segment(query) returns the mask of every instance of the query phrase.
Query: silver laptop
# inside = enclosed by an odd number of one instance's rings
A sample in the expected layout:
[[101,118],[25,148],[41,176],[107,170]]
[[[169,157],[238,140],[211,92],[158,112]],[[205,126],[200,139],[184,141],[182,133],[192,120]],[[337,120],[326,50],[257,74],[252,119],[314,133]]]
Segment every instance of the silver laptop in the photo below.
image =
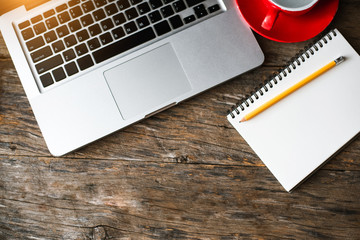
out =
[[23,0],[11,1],[0,0],[3,11],[0,20],[0,29],[43,135],[51,153],[56,156],[62,155],[163,110],[257,66],[263,62],[264,56],[253,35],[242,18],[234,0],[67,0]]

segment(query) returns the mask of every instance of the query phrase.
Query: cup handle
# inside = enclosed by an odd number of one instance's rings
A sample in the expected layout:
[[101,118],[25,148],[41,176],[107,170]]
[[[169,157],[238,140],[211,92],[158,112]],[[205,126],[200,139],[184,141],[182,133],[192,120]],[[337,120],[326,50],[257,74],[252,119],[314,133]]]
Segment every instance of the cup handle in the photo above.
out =
[[267,30],[271,30],[274,24],[277,17],[278,17],[279,11],[278,9],[271,7],[270,8],[262,23],[261,27]]

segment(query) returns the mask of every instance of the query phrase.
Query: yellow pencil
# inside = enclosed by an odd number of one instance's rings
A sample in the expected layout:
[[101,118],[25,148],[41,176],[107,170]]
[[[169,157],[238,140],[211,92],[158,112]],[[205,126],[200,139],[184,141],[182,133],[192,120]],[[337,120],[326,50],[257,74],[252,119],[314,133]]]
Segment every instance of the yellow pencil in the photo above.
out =
[[267,102],[262,105],[251,112],[247,114],[242,118],[240,122],[248,121],[249,120],[265,110],[279,101],[289,95],[295,91],[308,83],[314,79],[332,68],[337,65],[343,62],[345,59],[342,55],[341,57],[337,58],[318,70],[302,80],[283,92]]

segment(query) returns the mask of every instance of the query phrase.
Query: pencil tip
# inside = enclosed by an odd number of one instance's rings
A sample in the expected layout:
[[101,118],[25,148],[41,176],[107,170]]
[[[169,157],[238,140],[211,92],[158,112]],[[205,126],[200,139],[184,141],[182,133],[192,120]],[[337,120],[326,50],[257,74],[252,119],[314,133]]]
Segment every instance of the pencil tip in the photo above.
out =
[[240,122],[241,124],[241,122],[245,122],[246,121],[245,117],[241,119]]

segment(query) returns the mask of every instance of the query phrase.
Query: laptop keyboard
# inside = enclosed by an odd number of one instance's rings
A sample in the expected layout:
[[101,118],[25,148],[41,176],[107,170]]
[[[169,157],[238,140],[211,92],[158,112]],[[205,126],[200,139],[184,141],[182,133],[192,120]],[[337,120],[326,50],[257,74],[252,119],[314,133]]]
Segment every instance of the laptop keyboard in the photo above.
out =
[[216,14],[221,11],[220,4],[214,0],[91,0],[71,0],[56,7],[22,22],[17,25],[25,44],[24,49],[28,52],[29,62],[34,66],[34,73],[40,81],[43,88],[52,86],[69,77],[91,68],[104,61],[154,39],[159,40],[169,33],[181,30]]

